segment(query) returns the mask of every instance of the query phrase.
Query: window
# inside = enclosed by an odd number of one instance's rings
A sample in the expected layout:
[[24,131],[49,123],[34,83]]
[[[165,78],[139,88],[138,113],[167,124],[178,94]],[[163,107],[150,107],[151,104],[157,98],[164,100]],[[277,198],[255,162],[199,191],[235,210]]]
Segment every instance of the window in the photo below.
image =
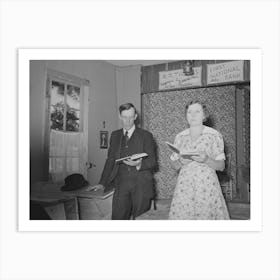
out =
[[68,132],[73,131],[71,132],[76,132],[80,131],[80,98],[81,88],[72,84],[67,84],[63,82],[53,80],[51,81],[50,100],[50,128],[56,130]]

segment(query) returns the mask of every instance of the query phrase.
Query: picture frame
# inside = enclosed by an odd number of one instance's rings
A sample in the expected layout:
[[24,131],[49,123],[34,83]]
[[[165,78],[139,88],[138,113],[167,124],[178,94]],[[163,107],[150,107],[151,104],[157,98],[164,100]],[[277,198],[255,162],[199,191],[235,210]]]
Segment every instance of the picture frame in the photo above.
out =
[[[1,203],[1,265],[0,279],[174,279],[280,279],[279,190],[279,92],[280,1],[237,1],[229,0],[221,2],[211,1],[167,1],[111,2],[107,5],[94,1],[65,1],[66,6],[55,0],[44,6],[22,2],[17,5],[4,1],[0,2],[3,23],[0,33],[3,76],[1,83],[2,130],[1,145],[2,150]],[[28,196],[29,154],[28,108],[30,104],[27,98],[28,92],[22,92],[30,82],[27,78],[16,82],[20,71],[28,75],[26,68],[20,68],[16,57],[18,47],[48,48],[50,52],[54,46],[69,48],[61,51],[65,54],[77,46],[81,47],[81,54],[87,52],[87,48],[160,48],[164,49],[173,47],[176,54],[181,48],[258,48],[262,51],[261,66],[261,75],[255,77],[256,67],[252,64],[254,92],[252,114],[253,165],[261,164],[261,168],[252,168],[251,177],[260,192],[260,199],[252,200],[254,211],[253,218],[261,216],[264,223],[258,232],[243,231],[246,221],[234,221],[235,230],[222,232],[211,222],[212,229],[200,232],[194,229],[199,223],[186,224],[185,231],[174,232],[177,220],[166,226],[165,232],[161,231],[163,221],[147,221],[147,226],[140,221],[131,221],[127,223],[99,221],[32,221],[33,228],[27,226],[25,232],[18,231],[17,227],[28,214],[28,205],[24,204]],[[95,147],[94,163],[107,149],[99,149],[99,130],[114,131],[109,125],[101,126],[103,117],[88,123],[96,141],[90,143],[90,153]],[[100,99],[104,104],[104,110],[109,111],[111,107],[104,95],[111,89],[106,85],[90,89],[103,95]],[[76,59],[79,65],[83,59],[100,59],[100,57],[75,57],[71,53],[64,59]],[[62,56],[55,57],[50,55],[43,58],[39,54],[38,59],[51,59],[63,70],[62,66],[55,60],[61,60]],[[96,111],[96,95],[91,100],[90,112]],[[103,167],[102,163],[90,169],[94,174]],[[35,132],[36,137],[42,134],[42,125]],[[125,59],[107,55],[102,59]],[[149,55],[141,58],[137,55],[129,59],[148,59]],[[108,266],[108,254],[112,255],[113,261]],[[261,94],[261,106],[254,106],[259,98]],[[154,20],[139,20],[139,15]],[[59,20],[50,20],[50,18],[59,15]],[[153,250],[153,254],[147,254],[149,247]],[[173,56],[162,56],[161,59],[169,59]],[[95,84],[103,75],[94,78]],[[44,95],[43,91],[37,90],[38,95]],[[243,230],[235,229],[239,223]],[[185,59],[195,59],[192,55]],[[252,192],[256,193],[255,184]],[[139,269],[139,263],[144,267]]]
[[100,149],[108,149],[108,135],[109,135],[108,131],[100,131]]
[[[254,94],[254,98],[252,101],[252,119],[257,123],[261,123],[261,115],[256,113],[261,110],[261,50],[257,49],[186,49],[176,50],[176,52],[172,49],[165,50],[161,49],[135,49],[127,50],[119,49],[103,50],[105,49],[83,50],[77,49],[66,52],[60,49],[50,51],[38,49],[19,49],[19,82],[22,86],[20,87],[19,100],[21,104],[19,114],[23,116],[26,112],[26,102],[30,102],[24,97],[29,95],[29,89],[30,71],[29,73],[30,60],[63,59],[68,59],[90,60],[101,59],[105,60],[109,57],[113,57],[117,59],[123,59],[132,60],[133,58],[159,60],[168,57],[173,60],[182,60],[183,57],[192,57],[196,59],[207,60],[224,60],[230,58],[233,60],[239,59],[250,60],[252,64],[251,75],[251,89]],[[251,204],[250,208],[251,218],[248,220],[237,220],[233,222],[220,220],[214,223],[211,221],[198,221],[184,220],[174,221],[171,231],[260,231],[262,227],[261,204],[261,180],[257,175],[253,177],[251,182],[255,189],[251,193]],[[83,223],[84,227],[78,227],[82,231],[151,231],[155,230],[160,231],[165,231],[170,230],[170,221],[164,219],[154,223],[150,223],[146,221],[131,224],[120,221],[114,225],[111,221],[105,221],[101,224],[95,225],[98,221],[88,221]],[[48,231],[53,230],[58,231],[62,230],[69,231],[73,230],[74,223],[69,224],[63,223],[63,219],[58,223],[54,223],[42,224],[39,228],[37,223],[29,220],[28,204],[29,198],[29,185],[27,184],[27,189],[19,188],[19,231],[25,231],[29,230],[40,231],[44,230]],[[19,160],[20,166],[26,166],[26,169],[21,168],[19,174],[19,182],[29,182],[29,168],[25,163],[29,155],[28,150],[23,148],[29,137],[25,130],[19,132],[20,137]],[[259,157],[256,151],[261,149],[261,139],[259,126],[252,126],[252,137],[254,143],[252,151],[252,167],[253,173],[261,175],[261,161],[255,157]],[[109,140],[109,133],[103,126],[101,130],[97,130],[97,148],[102,152],[108,148]],[[100,161],[96,156],[95,161],[102,168]],[[20,127],[25,127],[20,121]]]

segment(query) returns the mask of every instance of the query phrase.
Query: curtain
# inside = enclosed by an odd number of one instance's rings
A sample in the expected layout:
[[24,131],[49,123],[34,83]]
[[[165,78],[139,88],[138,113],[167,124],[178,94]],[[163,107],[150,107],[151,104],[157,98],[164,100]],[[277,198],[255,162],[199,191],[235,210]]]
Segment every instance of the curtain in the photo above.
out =
[[[235,86],[223,86],[219,87],[199,88],[164,92],[155,92],[142,95],[143,113],[143,127],[151,132],[155,139],[157,146],[157,151],[159,168],[155,175],[155,184],[158,198],[171,198],[176,184],[177,173],[171,168],[169,157],[171,152],[166,148],[165,140],[173,143],[176,135],[181,131],[187,128],[185,116],[185,105],[192,100],[199,100],[205,103],[210,113],[210,122],[206,124],[218,130],[223,135],[225,146],[225,152],[227,156],[231,161],[231,166],[236,166],[236,135],[235,131],[236,127],[235,108]],[[229,171],[232,178],[232,185],[226,191],[229,201],[232,197],[232,188],[234,188],[236,183],[236,170],[233,168]]]
[[84,137],[83,133],[73,133],[51,130],[50,137],[50,167],[49,172],[52,182],[63,182],[65,177],[73,173],[81,173],[86,177],[84,173],[84,162],[83,157]]

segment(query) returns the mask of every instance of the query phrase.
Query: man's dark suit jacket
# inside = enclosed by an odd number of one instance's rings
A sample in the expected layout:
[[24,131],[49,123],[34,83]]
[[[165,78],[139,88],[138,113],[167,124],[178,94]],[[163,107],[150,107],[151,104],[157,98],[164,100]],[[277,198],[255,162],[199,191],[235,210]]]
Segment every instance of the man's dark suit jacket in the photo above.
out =
[[[154,196],[153,175],[153,171],[156,167],[156,158],[155,145],[152,134],[145,130],[136,127],[133,133],[135,148],[134,153],[146,153],[149,155],[142,159],[141,167],[136,174],[137,178],[135,178],[138,187],[143,190],[141,197],[145,199],[150,199]],[[117,188],[117,179],[119,164],[114,161],[120,158],[122,138],[124,137],[123,132],[123,128],[112,132],[110,140],[110,144],[107,159],[99,183],[105,186],[105,192],[113,188]],[[142,213],[136,213],[136,217],[137,216]]]

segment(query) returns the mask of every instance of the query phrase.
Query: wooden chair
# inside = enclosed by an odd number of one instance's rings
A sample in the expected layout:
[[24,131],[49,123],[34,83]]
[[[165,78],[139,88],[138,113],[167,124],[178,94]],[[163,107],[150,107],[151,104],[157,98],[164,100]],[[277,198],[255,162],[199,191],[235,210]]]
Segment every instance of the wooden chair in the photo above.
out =
[[224,171],[217,172],[217,176],[218,176],[221,187],[226,200],[228,201],[232,200],[232,193],[233,181],[231,173],[232,170],[231,155],[229,152],[227,155],[226,153],[225,167]]

